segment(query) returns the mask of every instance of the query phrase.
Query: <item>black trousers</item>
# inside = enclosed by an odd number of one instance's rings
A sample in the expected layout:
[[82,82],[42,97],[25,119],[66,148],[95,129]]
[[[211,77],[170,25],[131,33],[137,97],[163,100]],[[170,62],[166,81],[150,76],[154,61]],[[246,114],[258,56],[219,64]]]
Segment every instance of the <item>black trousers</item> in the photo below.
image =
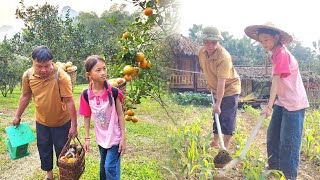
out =
[[41,163],[41,169],[45,171],[49,171],[53,169],[53,147],[54,147],[57,159],[58,159],[59,156],[62,150],[68,139],[69,130],[71,126],[71,121],[68,121],[67,123],[61,126],[55,127],[49,127],[36,122],[37,141],[37,145],[40,157]]

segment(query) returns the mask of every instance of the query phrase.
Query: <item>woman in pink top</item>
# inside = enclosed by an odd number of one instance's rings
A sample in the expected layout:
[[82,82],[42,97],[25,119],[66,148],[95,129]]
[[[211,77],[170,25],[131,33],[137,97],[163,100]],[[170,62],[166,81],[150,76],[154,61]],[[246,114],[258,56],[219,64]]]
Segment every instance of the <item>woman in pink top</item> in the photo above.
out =
[[123,98],[122,92],[117,88],[117,94],[114,94],[111,85],[107,83],[107,71],[105,62],[103,58],[94,55],[87,58],[85,62],[86,77],[88,78],[89,84],[89,88],[83,91],[80,97],[80,103],[79,114],[84,116],[85,126],[85,144],[84,148],[86,152],[89,152],[90,146],[90,138],[89,134],[90,126],[90,119],[92,118],[94,122],[95,139],[99,147],[100,155],[100,179],[103,180],[107,179],[110,180],[120,180],[120,157],[125,153],[126,147],[126,142],[124,118],[121,102]]
[[267,148],[269,169],[281,170],[283,172],[287,179],[296,179],[298,172],[303,125],[305,116],[305,110],[309,105],[306,93],[299,70],[297,61],[283,45],[292,41],[292,36],[277,27],[271,23],[267,23],[263,25],[256,25],[250,26],[245,29],[245,33],[251,38],[260,42],[266,51],[272,53],[271,61],[272,67],[272,82],[269,101],[267,106],[263,110],[267,117],[270,116],[272,111],[273,111],[267,134]]

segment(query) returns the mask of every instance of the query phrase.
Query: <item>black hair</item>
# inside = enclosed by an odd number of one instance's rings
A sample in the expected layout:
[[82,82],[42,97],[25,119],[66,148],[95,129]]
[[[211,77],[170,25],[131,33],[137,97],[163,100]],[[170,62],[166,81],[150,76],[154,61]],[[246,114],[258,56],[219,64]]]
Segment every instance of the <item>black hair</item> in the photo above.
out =
[[280,32],[272,29],[266,28],[259,28],[257,31],[258,35],[263,34],[268,34],[272,36],[274,36],[278,34],[280,34]]
[[32,59],[36,61],[41,63],[46,62],[47,62],[53,59],[53,55],[51,51],[48,47],[41,45],[43,46],[38,46],[33,50],[32,55]]
[[[99,56],[95,55],[90,55],[92,56],[88,56],[85,61],[85,72],[91,72],[91,71],[93,68],[98,62],[99,61],[105,62],[103,58]],[[88,77],[88,82],[90,82],[90,80]]]
[[[92,56],[88,56],[85,61],[85,71],[90,73],[93,68],[98,62],[99,61],[105,62],[105,60],[101,57],[97,55],[90,55]],[[109,105],[112,106],[112,104],[111,95],[109,91],[108,90]],[[108,88],[108,85],[106,80],[104,83],[104,87]],[[87,79],[90,84],[90,80],[88,76]]]

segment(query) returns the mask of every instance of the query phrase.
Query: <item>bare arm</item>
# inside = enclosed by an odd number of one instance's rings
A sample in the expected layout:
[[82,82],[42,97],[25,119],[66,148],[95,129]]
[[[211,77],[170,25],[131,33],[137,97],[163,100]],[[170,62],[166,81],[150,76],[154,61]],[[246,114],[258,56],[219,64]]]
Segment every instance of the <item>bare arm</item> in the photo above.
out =
[[126,141],[125,128],[125,124],[123,111],[121,102],[120,101],[118,97],[116,100],[116,109],[118,116],[119,123],[120,127],[121,135],[121,141],[120,143],[118,152],[122,152],[121,153],[122,156],[125,152],[126,148]]
[[214,108],[214,112],[220,114],[221,112],[221,104],[223,96],[224,96],[225,88],[226,79],[218,78],[217,88],[216,95],[216,103]]
[[21,117],[23,113],[27,107],[31,99],[32,95],[31,91],[30,93],[26,93],[22,94],[19,101],[19,105],[14,118],[13,123],[14,126],[18,126],[20,123]]
[[86,117],[85,115],[84,119],[85,129],[85,141],[84,145],[85,144],[84,148],[86,152],[89,152],[90,150],[90,131],[89,133],[90,129],[90,119],[91,117],[90,116]]
[[71,127],[69,131],[69,134],[75,137],[76,136],[78,135],[77,128],[77,118],[75,104],[73,98],[74,97],[65,97],[63,98],[65,105],[66,103],[67,110],[71,119],[71,123],[72,123]]
[[263,112],[266,114],[266,117],[270,116],[274,102],[275,102],[276,96],[278,94],[276,94],[279,87],[280,75],[273,75],[272,79],[272,83],[270,93],[270,95],[267,107],[266,106]]

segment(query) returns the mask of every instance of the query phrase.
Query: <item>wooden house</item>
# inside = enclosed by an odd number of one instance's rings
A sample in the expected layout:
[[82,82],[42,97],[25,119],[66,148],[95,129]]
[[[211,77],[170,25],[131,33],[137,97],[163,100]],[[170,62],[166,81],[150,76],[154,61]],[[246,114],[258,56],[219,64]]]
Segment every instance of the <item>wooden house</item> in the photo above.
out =
[[[198,53],[200,46],[188,38],[178,34],[169,36],[168,40],[174,55],[174,64],[169,69],[171,73],[170,78],[170,89],[174,91],[185,92],[183,91],[204,92],[209,93],[206,87],[206,83],[203,74],[200,70],[198,59]],[[267,101],[269,95],[271,84],[271,67],[266,65],[262,66],[234,66],[239,75],[241,80],[241,97],[243,98],[253,93],[255,97],[253,100],[248,100],[249,103],[255,103],[259,104]],[[312,106],[318,106],[320,103],[320,76],[312,72],[300,72],[306,89],[309,101]]]
[[198,60],[198,51],[200,46],[194,42],[190,39],[179,34],[174,34],[170,36],[169,35],[168,40],[169,44],[173,52],[174,58],[174,64],[169,69],[171,73],[170,78],[170,89],[177,91],[186,91],[203,92],[207,91],[206,86],[205,79],[204,81],[203,75],[200,71]]

